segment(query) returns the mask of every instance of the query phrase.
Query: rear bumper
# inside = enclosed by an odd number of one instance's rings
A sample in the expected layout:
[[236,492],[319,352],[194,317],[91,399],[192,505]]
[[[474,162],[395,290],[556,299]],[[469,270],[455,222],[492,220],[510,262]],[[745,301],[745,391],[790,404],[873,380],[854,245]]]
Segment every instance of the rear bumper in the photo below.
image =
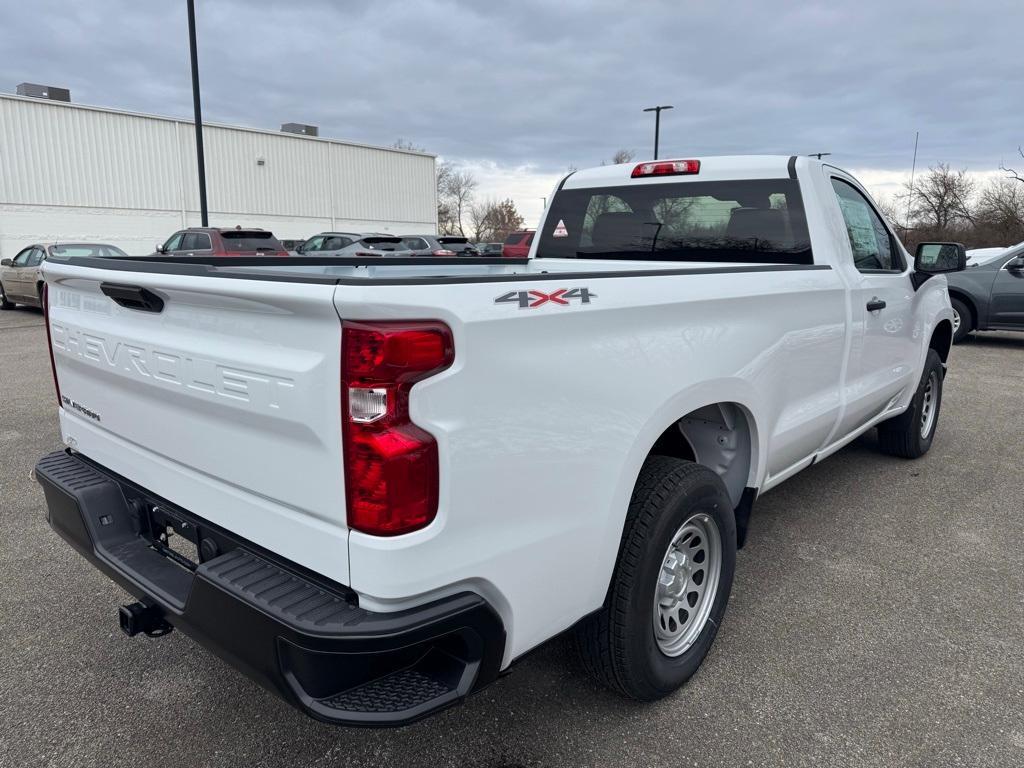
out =
[[[166,620],[273,692],[319,720],[348,725],[403,725],[460,701],[498,676],[506,634],[498,614],[478,595],[463,592],[410,610],[379,614],[359,608],[355,596],[339,585],[331,584],[153,495],[75,454],[59,452],[42,457],[34,472],[46,495],[49,525],[85,558]],[[195,561],[174,555],[159,537],[160,530],[170,530],[196,544]]]

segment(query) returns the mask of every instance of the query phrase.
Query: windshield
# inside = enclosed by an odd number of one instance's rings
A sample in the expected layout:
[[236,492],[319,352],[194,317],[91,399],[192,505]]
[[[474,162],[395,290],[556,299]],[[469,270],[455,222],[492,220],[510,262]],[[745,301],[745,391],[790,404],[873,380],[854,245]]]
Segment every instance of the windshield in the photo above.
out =
[[635,260],[804,264],[814,263],[798,182],[788,179],[637,184],[560,191],[553,201],[545,222],[537,252],[538,258],[589,258]]

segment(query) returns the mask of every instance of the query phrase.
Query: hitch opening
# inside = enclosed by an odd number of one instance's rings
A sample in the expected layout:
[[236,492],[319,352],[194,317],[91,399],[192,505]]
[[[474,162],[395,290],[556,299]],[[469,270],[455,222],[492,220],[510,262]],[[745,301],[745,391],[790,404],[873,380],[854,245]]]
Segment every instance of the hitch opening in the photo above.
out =
[[127,636],[132,637],[140,633],[144,633],[150,637],[159,637],[169,633],[174,629],[163,617],[161,610],[158,606],[141,602],[137,602],[120,607],[119,612],[119,623],[122,630]]

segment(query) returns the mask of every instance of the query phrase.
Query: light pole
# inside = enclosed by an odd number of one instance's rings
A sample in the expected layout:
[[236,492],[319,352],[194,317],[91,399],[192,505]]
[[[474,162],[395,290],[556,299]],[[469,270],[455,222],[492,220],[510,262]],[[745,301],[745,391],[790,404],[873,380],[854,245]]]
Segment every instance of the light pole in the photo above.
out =
[[208,227],[208,215],[206,189],[204,149],[199,82],[194,0],[187,0],[192,84],[194,111],[194,120],[196,139],[196,149],[198,170],[200,210],[202,227]]
[[655,129],[654,150],[653,159],[658,159],[660,124],[660,114],[662,110],[672,109],[673,105],[662,105],[643,109],[644,112],[655,112]]

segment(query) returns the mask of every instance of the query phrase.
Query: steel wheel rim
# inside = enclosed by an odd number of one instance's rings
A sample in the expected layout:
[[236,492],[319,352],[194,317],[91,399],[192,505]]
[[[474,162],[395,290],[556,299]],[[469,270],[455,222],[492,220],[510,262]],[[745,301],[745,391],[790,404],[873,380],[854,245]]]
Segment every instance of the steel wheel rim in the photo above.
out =
[[954,333],[958,331],[960,327],[961,323],[961,317],[959,312],[954,308],[953,311],[953,329]]
[[921,414],[921,438],[927,438],[932,430],[935,421],[937,409],[936,395],[938,391],[938,374],[933,370],[929,375],[923,394]]
[[721,538],[715,521],[705,513],[698,513],[686,520],[674,534],[663,558],[658,574],[653,605],[653,629],[658,649],[667,656],[676,657],[687,651],[697,639],[706,625],[716,596],[721,574],[722,558]]

